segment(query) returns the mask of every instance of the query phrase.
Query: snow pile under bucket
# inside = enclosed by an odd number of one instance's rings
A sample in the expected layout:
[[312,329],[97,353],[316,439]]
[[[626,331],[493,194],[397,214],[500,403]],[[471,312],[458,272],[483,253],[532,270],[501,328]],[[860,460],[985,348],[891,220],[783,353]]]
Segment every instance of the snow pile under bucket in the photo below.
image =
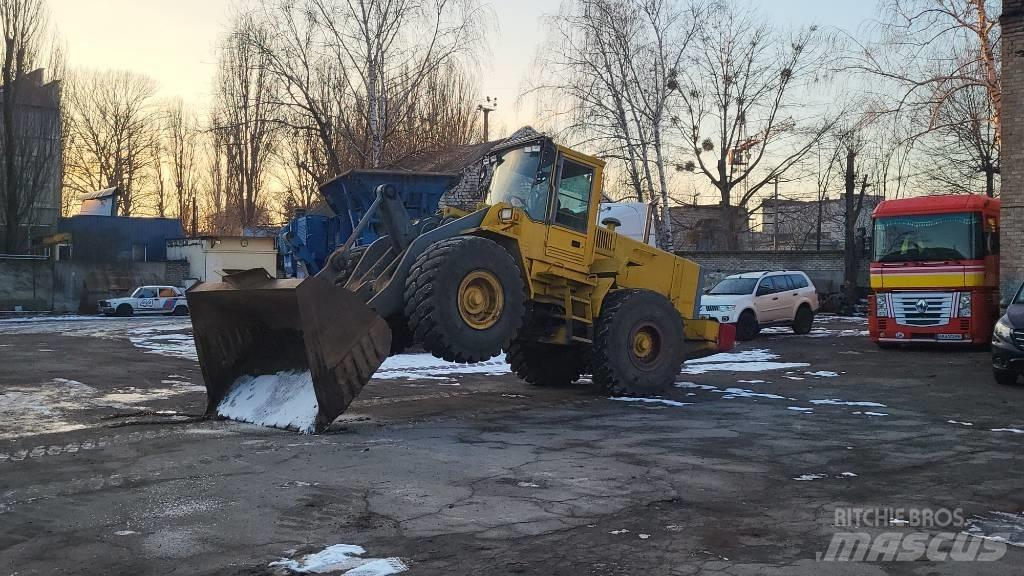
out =
[[218,406],[218,415],[231,419],[270,427],[292,429],[308,434],[313,433],[318,410],[318,404],[310,372],[284,371],[276,374],[256,376],[242,376],[235,381],[228,393]]

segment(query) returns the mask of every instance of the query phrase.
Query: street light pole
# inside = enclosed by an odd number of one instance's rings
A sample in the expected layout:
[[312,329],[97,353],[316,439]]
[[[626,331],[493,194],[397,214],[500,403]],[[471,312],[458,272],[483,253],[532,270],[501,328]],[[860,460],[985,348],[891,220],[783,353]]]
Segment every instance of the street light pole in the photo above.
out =
[[497,109],[497,99],[492,99],[491,97],[487,97],[484,102],[480,103],[477,108],[477,110],[483,113],[483,142],[489,141],[489,114]]

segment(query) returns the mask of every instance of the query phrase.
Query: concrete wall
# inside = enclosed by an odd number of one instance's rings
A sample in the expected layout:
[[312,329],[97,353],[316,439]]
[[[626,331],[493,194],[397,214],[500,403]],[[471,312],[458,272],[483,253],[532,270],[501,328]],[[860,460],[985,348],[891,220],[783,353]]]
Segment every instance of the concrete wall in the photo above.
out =
[[14,258],[0,257],[0,310],[13,310],[20,306],[27,311],[50,310],[53,281],[53,265],[47,258]]
[[[702,265],[706,276],[706,285],[710,286],[722,278],[729,275],[744,272],[766,270],[797,270],[805,272],[815,285],[819,293],[827,294],[840,292],[844,277],[844,255],[842,251],[783,251],[777,252],[755,251],[715,251],[697,252],[680,252],[683,257],[693,260]],[[865,256],[861,258],[858,284],[865,289],[869,284],[868,272],[869,257]]]
[[1002,15],[1000,19],[1002,34],[1002,125],[1000,161],[1001,171],[1001,204],[1000,241],[1001,249],[1000,278],[1003,295],[1009,295],[1024,279],[1024,0],[1004,0]]
[[69,261],[53,262],[48,260],[0,259],[0,311],[14,310],[18,306],[27,311],[81,312],[94,313],[96,301],[107,297],[124,296],[140,285],[149,284],[168,284],[181,286],[185,264],[180,262],[148,262],[99,264]]

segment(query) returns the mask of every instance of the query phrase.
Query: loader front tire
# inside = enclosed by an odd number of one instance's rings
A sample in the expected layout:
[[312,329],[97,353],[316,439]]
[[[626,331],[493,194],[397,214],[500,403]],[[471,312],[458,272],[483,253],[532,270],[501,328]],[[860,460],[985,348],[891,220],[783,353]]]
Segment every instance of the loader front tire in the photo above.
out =
[[524,323],[526,295],[520,269],[515,259],[502,247],[489,239],[472,236],[458,236],[436,242],[417,257],[407,278],[405,296],[405,314],[415,339],[431,354],[449,361],[463,363],[479,362],[495,356],[508,347]]
[[660,392],[672,386],[684,360],[684,337],[683,322],[678,312],[669,300],[661,294],[646,290],[623,289],[611,292],[604,300],[597,323],[593,348],[593,379],[595,384],[614,396],[626,395],[631,396]]
[[578,380],[586,369],[586,358],[584,352],[575,347],[514,340],[507,351],[506,358],[513,372],[529,384],[540,387],[555,387],[566,386]]

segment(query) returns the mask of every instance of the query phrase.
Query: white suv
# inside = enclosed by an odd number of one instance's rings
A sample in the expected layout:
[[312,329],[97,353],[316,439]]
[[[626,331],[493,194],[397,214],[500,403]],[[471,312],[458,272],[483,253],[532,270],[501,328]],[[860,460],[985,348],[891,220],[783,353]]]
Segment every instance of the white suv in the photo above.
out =
[[755,337],[763,326],[785,325],[791,326],[796,334],[805,334],[811,331],[814,315],[819,307],[816,289],[805,273],[797,271],[768,272],[764,271],[731,275],[723,279],[701,297],[700,310],[701,317],[714,319],[724,323],[735,323],[737,340],[749,340]]

